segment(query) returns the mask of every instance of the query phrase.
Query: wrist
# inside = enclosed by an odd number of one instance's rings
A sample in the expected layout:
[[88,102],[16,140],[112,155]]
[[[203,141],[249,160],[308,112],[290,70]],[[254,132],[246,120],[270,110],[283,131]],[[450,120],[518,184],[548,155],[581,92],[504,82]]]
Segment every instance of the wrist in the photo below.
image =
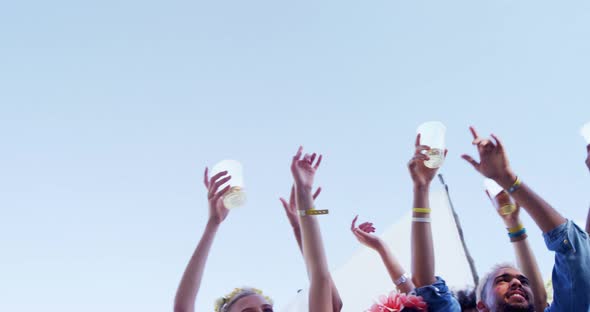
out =
[[506,173],[496,178],[495,181],[505,190],[509,188],[513,185],[517,178],[517,176],[510,170],[509,169]]
[[522,223],[519,218],[514,220],[504,220],[504,223],[507,228],[515,228],[523,224]]
[[219,227],[221,223],[222,222],[218,222],[214,217],[210,217],[207,222],[206,227],[210,230],[217,230]]
[[429,191],[430,183],[414,183],[413,188],[414,192],[417,193],[422,193],[427,192]]

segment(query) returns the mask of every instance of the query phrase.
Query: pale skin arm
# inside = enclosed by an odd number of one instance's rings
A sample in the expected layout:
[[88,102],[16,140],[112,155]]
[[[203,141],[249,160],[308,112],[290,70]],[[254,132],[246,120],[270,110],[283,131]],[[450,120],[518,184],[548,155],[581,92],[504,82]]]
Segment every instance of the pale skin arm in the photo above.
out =
[[[435,260],[432,236],[431,224],[428,222],[412,222],[411,235],[412,280],[416,287],[420,287],[433,284],[436,280],[435,275]],[[429,193],[430,183],[436,174],[437,170],[429,168],[424,165],[424,161],[430,158],[422,152],[429,150],[429,146],[420,145],[420,134],[416,138],[414,155],[408,164],[408,166],[413,183],[414,197],[413,204],[415,208],[430,208],[429,199]],[[413,217],[429,217],[429,214],[417,212],[413,212]]]
[[[320,228],[317,218],[322,216],[301,216],[300,223],[302,239],[303,254],[308,272],[310,276],[309,307],[309,312],[329,312],[334,311],[332,303],[331,278],[324,249]],[[313,203],[312,186],[315,173],[321,161],[321,154],[315,163],[316,158],[316,154],[308,155],[307,153],[302,159],[302,147],[300,147],[292,160],[291,169],[295,182],[295,197],[297,210],[308,210],[313,208]]]
[[[303,256],[303,251],[301,234],[301,230],[299,222],[299,217],[297,211],[295,200],[295,186],[291,187],[291,192],[289,202],[287,202],[284,198],[280,198],[281,203],[282,203],[286,213],[289,221],[292,227],[294,235],[300,250]],[[330,279],[332,298],[332,305],[335,312],[341,311],[343,304],[341,298],[333,281],[330,275]],[[321,187],[319,187],[312,196],[314,201],[319,195],[321,191]]]
[[[502,143],[495,135],[491,135],[494,140],[486,139],[479,137],[475,129],[471,126],[470,129],[474,139],[472,144],[476,145],[480,158],[480,162],[475,161],[471,156],[465,155],[461,156],[467,161],[479,172],[484,176],[494,180],[505,190],[511,187],[518,178],[511,168],[509,164],[506,152]],[[517,203],[525,209],[544,233],[551,231],[560,225],[566,222],[566,219],[549,204],[539,196],[527,185],[523,182],[517,190],[511,194]]]
[[[353,219],[351,226],[352,232],[360,243],[376,251],[380,256],[388,272],[393,284],[405,273],[405,271],[388,247],[379,237],[371,233],[375,231],[375,230],[371,223],[366,222],[356,227],[355,224],[358,216]],[[410,292],[415,288],[412,281],[409,280],[395,287],[397,287],[399,291],[406,294]]]
[[[543,311],[547,306],[547,295],[543,280],[536,259],[530,246],[525,234],[525,239],[513,242],[512,243],[516,257],[518,266],[522,272],[529,280],[534,299],[533,303],[536,311]],[[522,224],[519,214],[520,214],[520,207],[516,204],[516,209],[511,214],[505,215],[500,214],[500,205],[497,199],[499,197],[492,198],[486,190],[486,193],[492,202],[504,223],[507,228],[515,228]],[[510,198],[504,190],[503,193],[504,198]]]
[[174,312],[193,312],[197,295],[200,287],[208,255],[218,229],[222,221],[226,218],[228,211],[224,206],[221,197],[231,189],[229,185],[218,191],[219,187],[230,179],[232,176],[225,176],[227,172],[222,172],[208,179],[208,171],[206,168],[205,173],[205,184],[208,190],[209,210],[209,218],[202,236],[186,268],[175,296],[174,307]]

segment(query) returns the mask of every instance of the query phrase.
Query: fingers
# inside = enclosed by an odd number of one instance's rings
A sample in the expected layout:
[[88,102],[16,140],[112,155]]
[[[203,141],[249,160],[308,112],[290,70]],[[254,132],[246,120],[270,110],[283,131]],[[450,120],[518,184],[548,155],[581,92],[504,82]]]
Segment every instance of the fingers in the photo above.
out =
[[371,233],[375,232],[375,228],[374,228],[372,223],[368,222],[362,223],[364,224],[359,225],[359,229],[367,233]]
[[590,153],[590,144],[588,144],[587,147],[587,152]]
[[322,155],[320,154],[318,158],[316,165],[315,163],[314,169],[318,169],[318,168],[320,164],[322,159]]
[[219,198],[223,197],[230,189],[231,187],[232,186],[228,185],[220,191],[213,195],[212,200],[216,201],[220,199]]
[[322,188],[320,187],[319,186],[315,192],[312,197],[314,201],[317,197],[318,197],[321,192]]
[[289,205],[285,199],[281,197],[282,198],[279,198],[286,212],[287,211],[289,210]]
[[491,134],[491,136],[496,142],[496,146],[498,150],[499,151],[503,151],[504,147],[503,144],[498,137],[493,134]]
[[471,156],[465,154],[461,156],[464,159],[468,162],[477,170],[479,166],[479,163],[472,158]]
[[425,145],[417,145],[415,151],[415,155],[419,154],[423,154],[424,151],[427,151],[431,149],[429,146]]
[[293,161],[296,161],[300,159],[303,149],[302,145],[301,147],[300,145],[296,153],[293,157]]
[[478,138],[478,135],[474,127],[472,126],[470,126],[469,129],[473,136],[474,140]]
[[291,189],[290,198],[289,204],[295,206],[295,186],[293,185]]
[[209,198],[212,198],[216,193],[219,187],[231,179],[231,176],[227,176],[220,180],[219,180],[212,184],[210,184],[209,194]]
[[356,225],[355,225],[358,218],[358,215],[356,215],[353,220],[351,224],[351,230],[354,231]]
[[207,188],[209,188],[208,173],[208,167],[205,168],[204,177],[204,183]]
[[420,141],[421,135],[419,132],[416,137],[415,144],[416,149],[420,144]]
[[310,162],[309,160],[310,164],[313,164],[314,161],[317,155],[318,154],[314,153],[311,155]]
[[227,171],[223,171],[218,173],[217,174],[210,178],[208,186],[209,189],[213,183],[214,184],[216,180],[225,175],[229,172]]
[[444,153],[444,157],[446,158],[448,151],[448,149],[445,149]]

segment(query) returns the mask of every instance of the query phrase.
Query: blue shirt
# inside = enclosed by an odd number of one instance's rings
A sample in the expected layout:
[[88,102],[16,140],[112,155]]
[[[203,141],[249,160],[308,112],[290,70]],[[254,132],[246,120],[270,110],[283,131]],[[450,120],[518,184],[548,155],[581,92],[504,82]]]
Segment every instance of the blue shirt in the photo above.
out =
[[590,241],[587,233],[571,221],[569,221],[548,232],[543,234],[548,249],[555,252],[555,262],[552,273],[553,293],[553,300],[552,305],[545,309],[546,312],[568,312],[572,311],[579,312],[590,312]]
[[437,276],[435,282],[431,285],[423,286],[419,288],[414,289],[413,294],[414,292],[417,296],[421,296],[427,304],[429,312],[460,312],[461,308],[460,305],[451,292],[448,288],[445,282],[442,278]]

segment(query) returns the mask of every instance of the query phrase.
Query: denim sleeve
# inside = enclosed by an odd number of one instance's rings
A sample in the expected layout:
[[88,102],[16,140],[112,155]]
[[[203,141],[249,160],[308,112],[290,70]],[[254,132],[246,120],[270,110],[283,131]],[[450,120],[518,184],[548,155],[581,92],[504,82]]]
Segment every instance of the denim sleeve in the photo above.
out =
[[460,306],[458,302],[454,297],[451,292],[448,288],[445,282],[442,278],[437,276],[436,280],[433,284],[417,288],[413,291],[417,296],[421,296],[427,304],[429,312],[435,312],[439,311],[443,312],[460,312],[461,310]]
[[555,312],[562,311],[590,311],[590,242],[587,233],[571,221],[569,221],[544,234],[544,238],[548,249],[555,252],[555,261],[552,274],[553,292],[553,303],[545,311]]

